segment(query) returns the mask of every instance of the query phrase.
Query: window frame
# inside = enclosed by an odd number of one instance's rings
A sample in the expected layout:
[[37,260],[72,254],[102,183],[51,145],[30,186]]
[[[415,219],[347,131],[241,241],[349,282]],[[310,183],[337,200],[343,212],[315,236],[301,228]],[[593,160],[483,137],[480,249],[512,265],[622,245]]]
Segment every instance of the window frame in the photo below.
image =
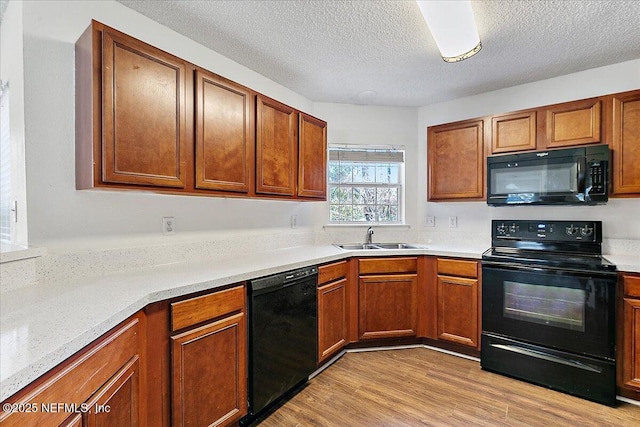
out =
[[[330,144],[327,151],[329,151],[327,168],[328,172],[327,179],[328,225],[334,226],[345,225],[357,226],[360,225],[405,226],[405,159],[406,151],[404,146],[382,145],[336,144]],[[379,189],[392,188],[397,189],[397,221],[384,221],[374,220],[354,221],[332,220],[331,215],[332,207],[337,205],[356,206],[373,206],[377,216],[377,206],[388,206],[382,203],[364,204],[354,204],[353,200],[348,204],[337,204],[331,203],[332,188],[372,188]],[[379,160],[361,160],[353,159],[345,160],[345,163],[357,164],[358,163],[369,163],[372,165],[379,165],[398,164],[397,183],[359,182],[332,182],[330,171],[333,162],[341,162],[338,160],[331,160],[331,150],[338,151],[364,151],[372,153],[396,153],[390,157],[401,156],[401,161],[393,160],[389,161]]]

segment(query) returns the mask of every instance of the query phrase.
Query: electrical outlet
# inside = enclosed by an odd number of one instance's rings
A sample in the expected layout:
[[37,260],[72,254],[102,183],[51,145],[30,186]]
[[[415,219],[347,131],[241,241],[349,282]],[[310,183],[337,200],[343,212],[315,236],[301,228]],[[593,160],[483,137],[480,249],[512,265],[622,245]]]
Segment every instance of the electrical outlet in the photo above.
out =
[[435,216],[427,216],[426,219],[426,226],[430,227],[434,227],[435,225]]
[[291,227],[292,229],[296,229],[297,227],[297,215],[291,215]]
[[449,227],[452,228],[456,228],[457,226],[457,217],[455,216],[450,216],[449,219]]
[[171,235],[175,234],[175,221],[174,217],[163,217],[163,225],[162,229],[164,235]]

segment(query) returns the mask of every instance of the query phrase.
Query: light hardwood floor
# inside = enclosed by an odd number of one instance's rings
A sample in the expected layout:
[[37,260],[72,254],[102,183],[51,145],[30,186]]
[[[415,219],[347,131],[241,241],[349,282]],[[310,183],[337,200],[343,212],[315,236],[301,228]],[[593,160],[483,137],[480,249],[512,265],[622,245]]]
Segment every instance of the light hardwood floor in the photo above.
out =
[[260,423],[260,427],[321,426],[377,427],[382,426],[542,426],[546,427],[565,426],[640,426],[640,407],[622,402],[616,409],[481,370],[478,362],[423,348],[348,353],[310,382],[303,390]]

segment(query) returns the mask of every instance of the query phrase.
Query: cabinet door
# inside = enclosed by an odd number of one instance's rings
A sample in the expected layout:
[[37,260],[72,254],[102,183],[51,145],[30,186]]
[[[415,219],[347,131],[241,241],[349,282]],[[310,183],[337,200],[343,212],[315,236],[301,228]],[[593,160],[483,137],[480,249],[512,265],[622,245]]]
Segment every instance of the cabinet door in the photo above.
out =
[[210,73],[202,71],[196,71],[196,126],[195,130],[196,144],[196,188],[249,193],[254,145],[253,118],[253,96],[249,89]]
[[246,321],[244,313],[239,313],[172,337],[172,426],[204,426],[229,424],[238,421],[247,412]]
[[472,120],[463,122],[432,127],[428,128],[428,200],[465,199],[481,199],[484,195],[484,120]]
[[305,114],[300,113],[299,122],[298,190],[298,196],[326,199],[326,190],[327,176],[326,172],[327,164],[327,123]]
[[342,279],[335,282],[319,287],[317,291],[318,305],[318,361],[321,362],[344,347],[347,342],[347,279]]
[[120,426],[124,427],[129,426],[134,427],[140,425],[139,396],[139,358],[136,356],[126,365],[87,402],[89,411],[85,413],[85,420],[84,425],[88,427],[101,427]]
[[185,62],[162,51],[120,34],[105,29],[102,40],[102,97],[103,105],[102,128],[102,178],[103,182],[185,188],[186,149],[186,133]]
[[262,96],[257,96],[256,131],[256,193],[293,196],[296,194],[297,146],[297,131],[298,123],[297,112],[292,108],[278,102]]
[[613,151],[613,194],[620,195],[640,194],[640,168],[637,163],[640,158],[640,90],[613,96],[612,117],[612,139],[610,144]]
[[438,275],[437,280],[438,312],[438,325],[437,332],[440,339],[478,348],[478,280]]
[[601,101],[597,99],[586,100],[566,103],[546,109],[546,148],[553,148],[595,143],[600,143],[601,117]]
[[359,280],[359,339],[369,339],[417,336],[417,294],[418,286],[417,275],[413,274],[400,275],[361,276]]
[[536,150],[536,112],[534,111],[500,115],[492,117],[492,154],[520,151]]
[[622,381],[624,385],[640,391],[640,299],[624,298],[623,303],[623,354],[622,367],[623,377]]

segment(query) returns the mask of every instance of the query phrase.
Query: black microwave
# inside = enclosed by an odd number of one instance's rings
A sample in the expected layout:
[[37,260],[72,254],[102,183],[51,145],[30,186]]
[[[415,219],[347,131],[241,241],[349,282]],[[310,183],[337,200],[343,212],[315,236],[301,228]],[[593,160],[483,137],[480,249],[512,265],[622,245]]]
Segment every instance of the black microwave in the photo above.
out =
[[487,161],[487,204],[494,206],[523,205],[588,205],[605,204],[608,200],[610,152],[607,144],[598,144],[589,146],[505,155],[488,156]]

